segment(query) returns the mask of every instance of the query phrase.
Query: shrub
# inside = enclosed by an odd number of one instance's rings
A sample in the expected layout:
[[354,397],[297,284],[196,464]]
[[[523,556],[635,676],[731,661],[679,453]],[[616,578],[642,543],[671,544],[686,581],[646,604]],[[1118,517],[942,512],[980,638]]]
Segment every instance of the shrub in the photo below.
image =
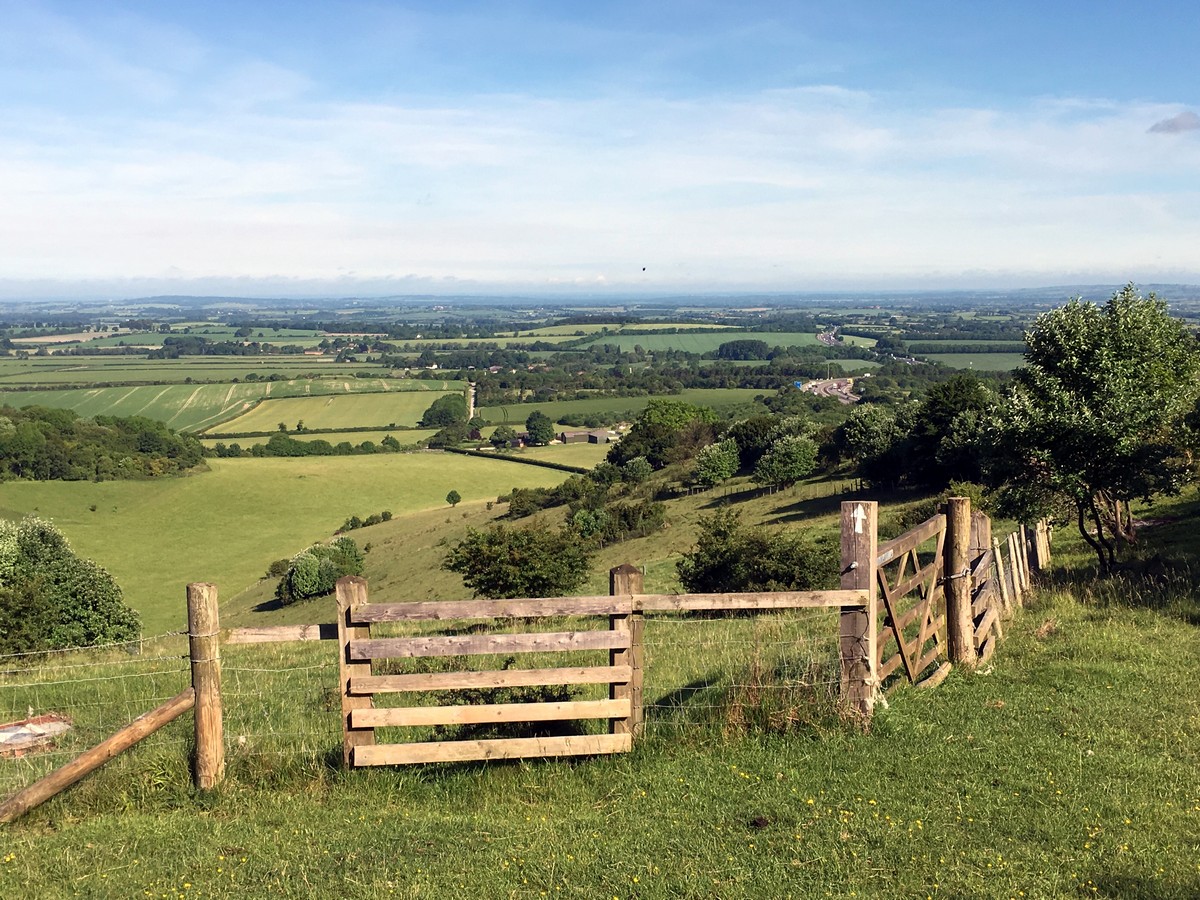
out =
[[358,575],[362,573],[364,559],[363,554],[353,539],[342,536],[329,545],[321,544],[313,545],[292,558],[276,589],[276,598],[283,605],[289,605],[297,601],[329,594],[334,590],[337,580],[346,575]]
[[568,530],[550,531],[538,528],[509,528],[498,526],[484,531],[469,528],[466,537],[452,548],[443,561],[442,568],[460,574],[465,584],[477,596],[492,598],[535,597],[564,595],[580,586],[588,575],[591,556],[574,533]]

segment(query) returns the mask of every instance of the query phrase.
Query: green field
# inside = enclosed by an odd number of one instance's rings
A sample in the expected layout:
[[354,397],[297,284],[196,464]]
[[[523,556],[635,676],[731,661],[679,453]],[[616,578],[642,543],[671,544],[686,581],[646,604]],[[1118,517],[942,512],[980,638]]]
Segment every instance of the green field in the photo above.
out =
[[951,368],[964,369],[974,369],[988,371],[1008,371],[1024,365],[1025,361],[1023,353],[945,353],[943,354],[931,354],[926,357],[929,361],[938,362]]
[[292,430],[302,420],[307,428],[347,428],[363,426],[416,426],[424,412],[437,398],[455,392],[404,392],[360,394],[332,394],[324,396],[298,397],[265,400],[244,414],[220,424],[214,431],[225,433],[274,431],[282,421]]
[[600,336],[589,343],[597,345],[608,344],[619,346],[622,352],[632,351],[637,345],[647,352],[653,352],[673,349],[700,354],[715,351],[721,344],[729,341],[747,339],[762,340],[772,347],[818,345],[815,333],[779,332],[757,332],[716,330],[711,333],[699,334],[621,334]]
[[[386,436],[391,435],[403,445],[413,444],[424,441],[436,434],[435,429],[393,429],[391,430],[359,431],[349,431],[313,434],[304,433],[300,434],[292,433],[288,436],[300,441],[323,440],[335,445],[346,440],[356,446],[366,441],[370,441],[378,445]],[[270,439],[269,435],[262,436],[241,438],[202,438],[201,443],[207,448],[212,448],[218,443],[228,444],[236,443],[245,450],[258,444],[264,444]],[[290,428],[296,423],[288,423]]]
[[[348,396],[357,398],[365,409],[382,409],[391,405],[402,412],[418,405],[417,418],[437,394],[413,388],[442,386],[442,382],[384,379],[328,378],[269,382],[242,382],[238,384],[152,385],[82,389],[8,392],[0,393],[0,401],[16,406],[36,405],[73,410],[82,416],[143,416],[160,420],[177,430],[201,430],[249,412],[261,399],[282,397],[311,398],[321,404],[321,399]],[[327,425],[309,421],[310,427],[348,427],[363,425],[417,422],[390,418],[379,420],[336,420]],[[294,417],[276,418],[265,428],[229,428],[224,430],[273,430],[279,421],[287,421],[290,427],[294,426]],[[267,400],[263,405],[269,407],[279,400]]]
[[501,461],[438,452],[351,457],[210,460],[211,473],[147,481],[77,482],[13,482],[5,485],[0,504],[0,515],[10,518],[32,513],[51,520],[69,537],[76,551],[109,569],[124,589],[127,601],[142,613],[145,631],[151,635],[182,625],[184,588],[189,581],[214,581],[227,599],[257,580],[272,560],[292,555],[317,539],[327,538],[351,515],[364,516],[387,509],[396,515],[444,505],[448,491],[457,490],[465,502],[491,500],[514,487],[552,486],[564,480],[564,472]]
[[[478,413],[495,423],[507,422],[511,424],[522,423],[535,411],[539,411],[557,422],[561,416],[574,414],[585,415],[589,414],[632,411],[635,415],[647,405],[652,398],[648,396],[630,397],[601,396],[578,400],[568,400],[539,403],[526,403],[481,407]],[[719,409],[751,402],[754,397],[772,393],[768,390],[734,388],[736,389],[688,389],[678,394],[665,396],[661,399],[676,400]]]
[[258,357],[187,357],[170,360],[151,360],[142,356],[71,357],[56,356],[28,358],[0,357],[0,388],[15,385],[32,385],[152,383],[182,383],[186,380],[227,382],[253,374],[266,379],[274,374],[290,378],[305,376],[353,376],[358,372],[376,372],[384,378],[386,371],[367,363],[335,363],[332,357],[316,357],[300,355],[278,356]]
[[[222,789],[202,798],[187,786],[191,721],[186,716],[2,833],[0,897],[443,897],[709,898],[908,897],[961,898],[1194,898],[1200,885],[1200,699],[1195,688],[1200,659],[1192,576],[1152,585],[1129,577],[1098,583],[1059,565],[1049,588],[1017,611],[995,656],[975,673],[958,667],[934,690],[897,689],[866,732],[836,718],[824,704],[837,679],[802,691],[762,666],[776,659],[818,674],[836,662],[835,621],[828,611],[722,619],[646,617],[646,732],[630,755],[341,771],[336,655],[329,644],[222,647],[228,778]],[[0,677],[0,709],[17,718],[28,708],[79,710],[68,747],[85,746],[188,684],[181,638],[137,656],[116,652],[56,658],[53,665]],[[438,509],[363,532],[393,530],[400,553],[417,544],[436,559],[445,512]],[[372,595],[411,596],[414,579],[382,591],[381,556],[367,556]],[[51,760],[35,756],[15,761],[1,773],[17,784]],[[300,610],[314,622],[328,619],[333,607],[327,599]],[[1176,531],[1194,553],[1196,532],[1189,518]],[[794,502],[776,500],[775,518],[796,513]]]
[[516,459],[523,457],[582,467],[590,468],[605,460],[611,444],[572,443],[564,445],[557,444],[540,447],[533,447],[511,452]]
[[1025,341],[952,340],[933,340],[915,339],[908,342],[910,344],[930,345],[936,348],[936,352],[954,352],[960,348],[986,345],[986,349],[990,352],[1019,353],[1024,353],[1026,346]]

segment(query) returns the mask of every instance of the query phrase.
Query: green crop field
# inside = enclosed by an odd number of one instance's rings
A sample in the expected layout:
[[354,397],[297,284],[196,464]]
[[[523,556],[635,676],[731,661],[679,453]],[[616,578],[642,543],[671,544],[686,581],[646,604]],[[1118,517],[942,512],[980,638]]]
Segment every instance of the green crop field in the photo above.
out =
[[[353,376],[355,372],[374,371],[384,375],[386,371],[367,363],[334,363],[332,357],[284,356],[273,355],[260,357],[187,357],[169,360],[150,360],[143,356],[76,357],[56,356],[28,358],[0,357],[0,388],[21,385],[156,383],[195,381],[231,381],[236,378],[241,380],[251,373],[265,379],[273,374],[293,378],[304,375],[325,376]],[[392,384],[404,382],[399,379],[388,379]]]
[[511,452],[516,459],[523,457],[588,468],[593,467],[605,459],[612,444],[571,443],[565,445],[557,444],[541,447],[533,447]]
[[[0,392],[0,401],[16,406],[36,405],[71,409],[81,415],[142,416],[161,420],[171,427],[181,430],[202,430],[249,411],[261,399],[282,397],[377,396],[381,399],[363,402],[364,409],[392,405],[402,411],[418,405],[417,416],[434,400],[435,392],[411,390],[416,386],[439,386],[443,383],[376,378],[362,379],[345,377],[268,382],[243,382],[238,384],[152,385],[83,389]],[[311,427],[347,427],[395,422],[409,424],[408,419],[352,420],[341,418],[327,425],[310,422]],[[275,418],[268,428],[229,428],[224,430],[273,430],[279,421],[287,421],[292,428],[294,420]],[[400,398],[389,402],[388,397]]]
[[974,369],[986,371],[1008,371],[1024,365],[1025,359],[1023,353],[945,353],[943,354],[930,354],[926,358],[933,362],[938,362],[951,368],[964,369]]
[[224,433],[274,431],[282,421],[292,430],[302,420],[307,428],[345,428],[363,426],[416,426],[426,409],[439,397],[454,392],[404,392],[315,396],[265,400],[251,410],[212,429]]
[[350,515],[364,516],[387,509],[398,516],[411,511],[444,506],[448,491],[457,490],[465,502],[491,500],[515,487],[551,486],[564,480],[564,472],[496,460],[436,452],[349,457],[210,460],[211,472],[191,476],[144,481],[78,482],[15,482],[6,484],[0,502],[0,514],[9,519],[32,513],[51,520],[69,537],[76,551],[108,568],[122,585],[129,603],[140,611],[148,635],[183,625],[184,586],[191,581],[214,581],[227,599],[258,580],[272,560],[292,555],[312,542],[329,537]]
[[[356,446],[366,441],[370,441],[378,445],[386,436],[391,435],[403,445],[414,444],[428,439],[437,432],[433,429],[387,429],[371,431],[351,431],[311,434],[290,434],[290,437],[301,441],[324,440],[334,445],[346,441]],[[242,438],[202,438],[201,443],[206,447],[211,449],[218,443],[229,445],[235,443],[245,449],[261,444],[265,444],[269,439],[268,434],[263,436]],[[296,423],[288,423],[290,428]]]
[[840,335],[841,342],[847,345],[865,347],[873,347],[877,344],[877,339],[855,335]]
[[[630,397],[601,396],[578,400],[568,400],[539,403],[525,403],[483,407],[479,408],[479,414],[496,423],[507,422],[511,424],[524,423],[532,412],[539,411],[557,422],[561,416],[632,411],[635,415],[647,405],[652,398],[648,396]],[[769,390],[739,389],[689,389],[675,395],[666,396],[662,399],[677,400],[719,409],[751,402],[757,396],[773,393]]]
[[991,352],[1016,353],[1024,353],[1026,346],[1025,341],[952,340],[935,340],[913,339],[907,343],[934,347],[936,352],[954,352],[963,347],[976,347],[986,345],[985,349]]
[[746,339],[761,340],[772,346],[801,346],[818,344],[815,334],[791,332],[756,332],[717,330],[711,333],[697,334],[627,334],[603,335],[589,343],[597,345],[608,344],[619,346],[622,352],[631,351],[638,345],[648,352],[652,352],[673,349],[699,354],[715,351],[721,344],[729,341]]

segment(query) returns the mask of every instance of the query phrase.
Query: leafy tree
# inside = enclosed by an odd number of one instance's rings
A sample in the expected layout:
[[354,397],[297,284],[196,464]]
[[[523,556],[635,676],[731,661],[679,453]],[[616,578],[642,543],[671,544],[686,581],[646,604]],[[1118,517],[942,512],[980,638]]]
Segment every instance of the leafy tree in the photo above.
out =
[[742,360],[767,360],[769,355],[769,346],[764,340],[750,339],[740,339],[722,343],[717,349],[716,355],[719,359]]
[[283,605],[288,605],[296,601],[329,594],[334,590],[337,580],[346,575],[361,575],[365,557],[353,539],[343,536],[328,544],[313,545],[292,558],[276,589],[276,598]]
[[835,585],[837,577],[837,556],[831,542],[813,542],[797,534],[744,526],[737,511],[721,510],[701,521],[696,547],[676,563],[681,583],[687,592],[704,593],[823,589]]
[[655,398],[650,401],[630,430],[608,453],[607,460],[620,467],[635,457],[643,457],[656,469],[693,458],[700,449],[714,442],[717,436],[716,415],[713,410],[684,402]]
[[735,423],[726,434],[737,443],[741,467],[752,469],[769,448],[775,437],[775,432],[780,420],[774,416],[765,415],[752,417]]
[[739,466],[738,446],[735,440],[729,439],[704,447],[696,456],[692,476],[698,483],[711,486],[717,485],[736,474]]
[[1166,305],[1152,293],[1146,298],[1130,283],[1101,307],[1076,297],[1064,306],[1038,316],[1027,338],[1026,366],[1017,371],[1012,394],[999,415],[993,476],[1000,484],[1000,509],[1023,518],[1044,514],[1061,504],[1072,510],[1080,534],[1095,552],[1103,574],[1114,571],[1118,547],[1136,539],[1129,501],[1178,493],[1191,475],[1195,433],[1186,422],[1200,395],[1200,348],[1183,323],[1168,315]]
[[440,397],[431,404],[423,414],[419,424],[427,428],[434,427],[438,428],[457,425],[465,425],[468,420],[468,411],[465,397],[457,392]]
[[457,506],[457,504],[462,500],[461,496],[457,490],[451,490],[446,496],[446,502],[451,505],[452,508]]
[[547,445],[555,439],[554,427],[552,421],[542,412],[536,410],[527,417],[526,428],[529,443],[536,446]]
[[795,435],[790,435],[777,440],[760,460],[753,472],[753,480],[761,484],[788,486],[812,473],[816,468],[818,447],[811,438]]
[[962,373],[931,387],[916,411],[905,449],[907,481],[936,488],[945,487],[951,480],[980,481],[983,444],[982,423],[995,407],[997,399],[991,390],[971,373]]
[[443,561],[442,568],[462,575],[464,583],[477,596],[490,598],[539,597],[565,595],[578,588],[588,576],[591,556],[576,534],[566,529],[551,531],[541,528],[508,528],[502,525],[483,531],[469,528],[466,537],[451,549]]
[[644,457],[634,457],[626,462],[621,468],[621,479],[628,484],[640,484],[650,477],[654,469]]
[[17,523],[0,521],[0,652],[22,652],[85,646],[136,639],[141,629],[138,614],[124,604],[121,589],[109,573],[92,561],[76,556],[64,535],[50,523],[32,517]]
[[495,429],[489,440],[492,445],[498,450],[502,450],[511,447],[513,443],[517,438],[517,433],[512,427],[506,424],[502,424]]

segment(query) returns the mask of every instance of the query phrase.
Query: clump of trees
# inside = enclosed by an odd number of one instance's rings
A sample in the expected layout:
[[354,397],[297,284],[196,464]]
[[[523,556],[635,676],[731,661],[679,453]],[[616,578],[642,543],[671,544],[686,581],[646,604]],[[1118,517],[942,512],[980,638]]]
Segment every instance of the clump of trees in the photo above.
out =
[[0,655],[88,646],[134,640],[141,634],[138,614],[124,603],[121,588],[103,567],[74,553],[64,535],[50,523],[37,518],[27,518],[18,523],[0,520]]
[[424,428],[437,428],[468,423],[468,409],[465,397],[457,392],[437,398],[424,412],[419,424]]
[[701,521],[696,546],[678,561],[677,570],[681,583],[687,592],[706,593],[789,590],[817,590],[837,586],[837,551],[830,540],[810,540],[800,534],[744,525],[737,511],[720,510]]
[[550,530],[542,528],[511,528],[501,525],[484,530],[468,529],[467,536],[452,548],[443,561],[441,568],[460,574],[465,584],[476,596],[490,599],[559,596],[569,594],[585,582],[590,570],[591,554],[577,534],[569,529]]
[[1078,299],[1037,317],[1027,339],[1026,366],[1017,372],[1012,391],[992,423],[996,447],[992,473],[1002,510],[1027,519],[1065,508],[1069,510],[1083,539],[1093,548],[1102,574],[1115,571],[1119,549],[1134,542],[1136,534],[1129,501],[1178,493],[1193,474],[1197,443],[1197,400],[1200,395],[1200,346],[1184,324],[1168,315],[1165,303],[1152,293],[1145,297],[1130,283],[1102,306]]
[[354,515],[348,517],[340,528],[334,534],[340,534],[350,530],[354,530],[363,527],[367,527],[389,521],[393,518],[392,512],[388,510],[384,510],[379,513],[371,514],[364,518]]
[[282,605],[289,605],[298,601],[326,595],[334,590],[338,579],[347,575],[359,575],[363,572],[364,555],[353,539],[344,536],[338,538],[330,544],[316,544],[292,557],[282,575],[276,589],[276,599]]
[[203,462],[203,447],[194,437],[177,433],[160,421],[139,417],[107,417],[81,418],[73,411],[32,406],[21,409],[0,406],[0,479],[63,480],[96,480],[133,479],[181,473]]

